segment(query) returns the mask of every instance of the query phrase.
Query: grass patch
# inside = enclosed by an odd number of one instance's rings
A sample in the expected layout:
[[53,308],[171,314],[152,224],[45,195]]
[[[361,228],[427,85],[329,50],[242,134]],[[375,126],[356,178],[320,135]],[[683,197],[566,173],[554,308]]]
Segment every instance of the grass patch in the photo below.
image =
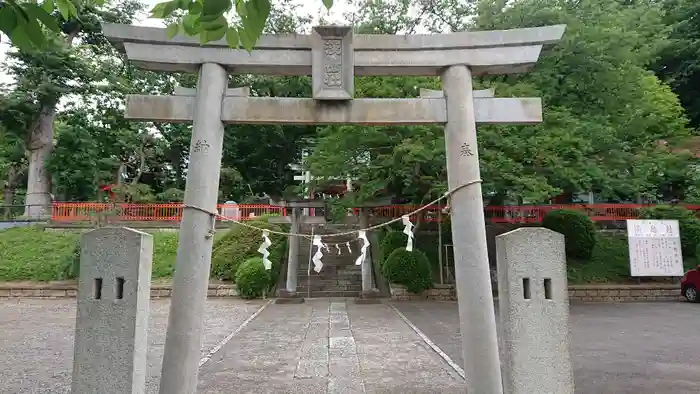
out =
[[18,281],[22,280],[43,281],[69,279],[73,258],[73,252],[79,240],[80,234],[75,232],[45,232],[41,227],[18,227],[0,231],[0,281]]
[[153,232],[148,232],[153,235],[154,248],[152,270],[152,278],[167,278],[172,277],[175,266],[177,254],[179,232],[175,231],[157,231]]
[[[75,277],[73,270],[74,253],[79,244],[81,232],[77,231],[45,231],[40,227],[20,227],[0,231],[0,281],[46,281],[71,279]],[[172,276],[176,261],[179,232],[175,231],[150,231],[153,236],[154,248],[152,278],[168,278]]]

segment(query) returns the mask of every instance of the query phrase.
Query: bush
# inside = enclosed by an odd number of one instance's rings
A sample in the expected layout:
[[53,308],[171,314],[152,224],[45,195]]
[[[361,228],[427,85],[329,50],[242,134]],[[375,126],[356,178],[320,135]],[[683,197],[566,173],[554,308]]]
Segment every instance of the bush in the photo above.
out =
[[235,281],[240,297],[249,299],[254,298],[259,298],[265,295],[270,288],[273,282],[269,271],[265,269],[263,262],[261,257],[254,257],[243,262],[238,268],[235,274]]
[[388,231],[384,236],[380,244],[380,248],[381,254],[383,261],[386,261],[389,255],[393,252],[398,248],[405,247],[407,243],[407,235],[400,231]]
[[433,283],[430,263],[424,253],[417,250],[410,251],[406,251],[403,246],[394,250],[386,259],[382,267],[383,273],[389,282],[405,286],[411,292],[416,293],[420,293],[425,290],[431,288]]
[[542,223],[543,227],[560,233],[565,236],[565,243],[566,255],[572,258],[588,260],[593,254],[596,243],[596,230],[592,221],[584,214],[580,212],[568,210],[554,210],[547,213],[544,218]]
[[568,279],[571,284],[600,283],[619,283],[628,281],[630,277],[628,241],[626,235],[611,233],[599,233],[592,257],[583,261],[572,259],[567,260],[567,267]]
[[697,248],[700,243],[700,220],[693,211],[689,210],[682,206],[655,206],[657,207],[643,209],[640,213],[640,219],[667,220],[678,220],[681,242],[682,253],[684,257],[695,257]]
[[[240,225],[234,225],[229,231],[216,241],[213,248],[211,272],[212,277],[224,280],[234,280],[239,266],[245,261],[251,258],[260,256],[258,249],[262,241],[262,234],[259,230]],[[286,248],[286,237],[270,234],[271,243],[269,259],[273,262],[273,266],[271,275],[273,280],[277,279]],[[282,231],[282,227],[263,221],[249,221],[250,225],[275,231]]]

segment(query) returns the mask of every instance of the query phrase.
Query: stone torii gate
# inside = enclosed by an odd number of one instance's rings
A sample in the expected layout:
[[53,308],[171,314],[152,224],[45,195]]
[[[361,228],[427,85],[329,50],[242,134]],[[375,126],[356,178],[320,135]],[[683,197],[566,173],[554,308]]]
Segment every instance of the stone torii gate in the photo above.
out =
[[[487,31],[424,35],[354,35],[349,26],[315,26],[311,35],[263,35],[252,52],[229,48],[224,40],[201,46],[197,39],[180,36],[170,40],[165,29],[111,24],[102,28],[111,43],[124,50],[131,63],[148,70],[200,73],[196,90],[182,89],[172,96],[131,95],[127,98],[126,117],[135,120],[167,122],[194,122],[184,204],[202,209],[185,209],[182,220],[161,380],[160,394],[195,394],[202,333],[202,315],[207,292],[213,240],[208,234],[215,219],[206,211],[215,212],[223,138],[223,125],[229,123],[271,124],[353,124],[376,125],[399,124],[444,124],[449,188],[457,191],[451,195],[455,266],[467,392],[477,394],[498,394],[503,392],[486,242],[476,131],[476,123],[527,124],[542,122],[540,98],[509,98],[479,97],[472,91],[473,76],[527,72],[537,61],[543,46],[556,43],[564,33],[565,25],[498,31]],[[412,99],[354,99],[354,76],[441,76],[444,92],[425,92],[423,97]],[[246,88],[228,89],[228,74],[312,75],[313,98],[249,97]]]

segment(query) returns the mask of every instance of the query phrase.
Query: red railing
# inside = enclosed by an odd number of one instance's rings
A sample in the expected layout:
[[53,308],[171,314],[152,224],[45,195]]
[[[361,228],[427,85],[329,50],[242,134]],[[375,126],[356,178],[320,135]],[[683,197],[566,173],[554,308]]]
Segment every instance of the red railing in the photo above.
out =
[[[52,221],[62,222],[88,221],[101,215],[124,221],[178,221],[182,218],[183,205],[176,203],[156,204],[102,203],[80,202],[54,202],[52,209]],[[241,221],[264,215],[286,215],[283,207],[268,205],[256,205],[244,204],[234,205],[218,204],[217,209],[221,215],[227,218]]]
[[[59,222],[87,221],[101,214],[123,221],[179,221],[182,215],[183,205],[178,203],[158,204],[125,204],[78,202],[55,202],[52,211],[52,220]],[[541,222],[546,213],[555,209],[567,209],[585,212],[593,221],[614,221],[638,218],[641,209],[653,205],[629,204],[573,204],[569,205],[496,206],[486,207],[486,219],[493,223],[536,223]],[[264,215],[286,215],[286,211],[283,207],[271,205],[249,205],[245,204],[233,205],[219,204],[216,209],[225,217],[236,220],[246,220]],[[370,208],[372,215],[377,217],[396,218],[414,211],[419,206],[411,205],[390,205]],[[423,222],[437,222],[444,206],[433,205],[421,212]],[[689,209],[700,212],[700,205],[684,205]],[[356,215],[360,209],[354,207],[353,211]]]

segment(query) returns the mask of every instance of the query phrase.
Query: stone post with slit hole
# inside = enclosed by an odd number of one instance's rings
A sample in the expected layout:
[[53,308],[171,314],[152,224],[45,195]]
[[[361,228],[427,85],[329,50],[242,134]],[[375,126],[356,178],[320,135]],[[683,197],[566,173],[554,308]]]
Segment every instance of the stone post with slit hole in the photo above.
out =
[[108,227],[94,230],[83,234],[81,241],[80,270],[79,278],[72,381],[72,394],[96,393],[105,394],[144,394],[146,389],[147,351],[147,341],[153,246],[152,235],[128,228]]
[[505,394],[574,394],[574,385],[570,351],[569,305],[564,235],[545,228],[521,228],[496,237],[501,349],[503,365],[503,385]]

